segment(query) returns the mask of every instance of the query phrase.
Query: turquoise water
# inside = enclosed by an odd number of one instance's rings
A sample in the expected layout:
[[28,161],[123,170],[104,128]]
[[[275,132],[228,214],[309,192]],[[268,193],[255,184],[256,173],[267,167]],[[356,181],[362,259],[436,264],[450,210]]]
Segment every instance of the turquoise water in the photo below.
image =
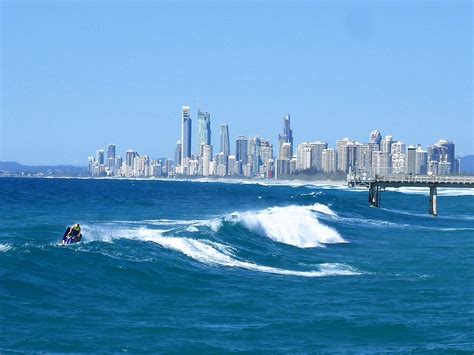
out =
[[[46,179],[21,179],[1,178],[0,186],[0,351],[43,352],[170,352],[222,352],[237,351],[260,352],[404,352],[436,350],[440,352],[474,351],[474,190],[448,190],[439,192],[440,217],[427,215],[428,202],[427,191],[407,189],[382,193],[382,209],[367,207],[367,191],[351,190],[335,186],[285,186],[167,181]],[[83,226],[84,242],[64,248],[56,245],[66,227],[76,221]]]

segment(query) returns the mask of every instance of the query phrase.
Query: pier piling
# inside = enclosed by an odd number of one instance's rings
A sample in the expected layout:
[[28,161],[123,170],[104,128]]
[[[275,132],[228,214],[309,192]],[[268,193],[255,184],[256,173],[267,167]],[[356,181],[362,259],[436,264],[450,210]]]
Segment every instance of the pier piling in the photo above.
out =
[[430,186],[430,190],[429,207],[429,213],[434,216],[437,216],[438,214],[437,201],[437,187],[435,186]]
[[370,206],[375,207],[380,207],[381,194],[386,188],[415,187],[428,187],[430,191],[429,198],[429,213],[434,216],[438,216],[438,201],[437,188],[474,188],[474,176],[452,176],[448,175],[444,176],[430,175],[393,174],[382,175],[351,172],[348,175],[348,185],[353,187],[358,186],[364,186],[369,188],[369,196],[368,201]]

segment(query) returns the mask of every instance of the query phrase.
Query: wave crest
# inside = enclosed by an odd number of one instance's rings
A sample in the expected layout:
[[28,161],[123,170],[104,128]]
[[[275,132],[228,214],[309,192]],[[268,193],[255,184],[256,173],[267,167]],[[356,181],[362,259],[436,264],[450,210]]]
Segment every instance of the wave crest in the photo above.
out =
[[[257,234],[271,239],[278,242],[295,246],[301,248],[323,247],[326,244],[346,242],[335,229],[321,223],[312,211],[316,211],[334,216],[336,214],[326,206],[319,204],[309,207],[299,206],[275,207],[255,212],[233,213],[224,217],[223,222],[238,224],[242,225],[249,230]],[[222,225],[222,220],[213,220],[208,223],[209,227],[215,231],[219,230]]]
[[319,270],[303,271],[292,270],[270,267],[236,259],[233,253],[233,249],[228,246],[202,239],[200,240],[190,238],[176,237],[165,237],[152,230],[140,229],[134,239],[139,239],[156,243],[166,248],[180,252],[197,261],[205,264],[241,268],[249,270],[275,274],[296,276],[309,277],[338,276],[343,276],[360,275],[361,273],[350,266],[338,263],[325,263],[318,266]]

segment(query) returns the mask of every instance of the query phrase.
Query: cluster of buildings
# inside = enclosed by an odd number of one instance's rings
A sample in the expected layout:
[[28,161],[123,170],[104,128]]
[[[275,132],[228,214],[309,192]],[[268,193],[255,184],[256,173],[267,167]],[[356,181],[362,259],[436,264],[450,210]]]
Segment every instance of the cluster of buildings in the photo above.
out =
[[253,137],[239,136],[235,141],[234,148],[232,152],[228,124],[219,124],[219,132],[220,142],[216,151],[211,140],[211,122],[210,113],[198,108],[197,113],[197,132],[194,153],[192,147],[192,120],[189,106],[183,106],[181,117],[181,138],[176,145],[174,159],[152,159],[147,155],[141,155],[133,150],[128,150],[125,155],[125,159],[116,155],[116,146],[110,143],[106,150],[97,150],[95,157],[89,157],[89,172],[91,176],[148,177],[191,176],[222,177],[281,178],[296,174],[316,174],[320,173],[343,176],[354,171],[382,174],[396,174],[443,175],[459,173],[460,168],[459,159],[455,157],[455,144],[443,139],[424,150],[420,145],[407,146],[403,142],[394,140],[392,136],[382,137],[381,133],[375,129],[370,135],[370,143],[360,143],[346,138],[336,141],[336,148],[330,148],[327,143],[318,141],[302,143],[294,146],[290,115],[283,117],[283,128],[278,137],[278,144],[275,148],[269,140],[257,136]]

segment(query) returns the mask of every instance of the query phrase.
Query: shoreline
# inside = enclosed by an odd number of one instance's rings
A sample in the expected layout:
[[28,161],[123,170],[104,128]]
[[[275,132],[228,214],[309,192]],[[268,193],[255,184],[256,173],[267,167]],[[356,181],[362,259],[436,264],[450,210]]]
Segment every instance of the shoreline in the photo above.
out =
[[307,185],[314,186],[347,186],[347,182],[344,180],[307,180],[295,179],[290,180],[284,179],[280,180],[274,179],[253,179],[231,178],[206,178],[202,177],[190,178],[183,178],[179,177],[175,178],[151,177],[102,177],[80,176],[38,176],[2,175],[0,178],[37,179],[62,179],[66,180],[70,179],[85,180],[110,180],[141,181],[170,181],[187,182],[210,183],[245,184],[252,184],[272,186],[303,186]]

